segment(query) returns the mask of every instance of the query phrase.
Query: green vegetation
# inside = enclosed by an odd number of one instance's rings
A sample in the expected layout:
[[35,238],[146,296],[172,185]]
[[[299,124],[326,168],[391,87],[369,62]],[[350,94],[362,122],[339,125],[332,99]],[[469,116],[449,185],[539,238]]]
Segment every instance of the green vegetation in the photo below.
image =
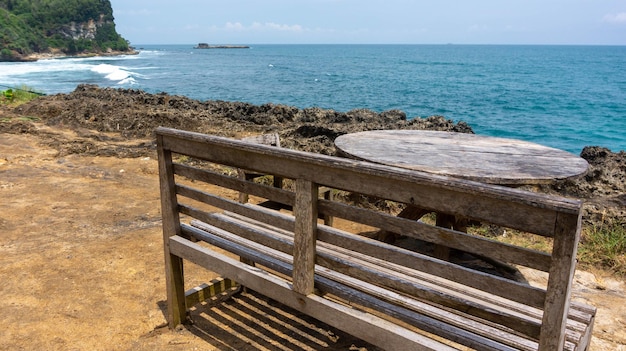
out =
[[616,222],[612,223],[603,223],[602,225],[589,227],[584,229],[582,235],[581,244],[579,247],[579,260],[580,264],[592,267],[596,267],[609,270],[619,276],[626,277],[626,223]]
[[[617,276],[626,277],[626,223],[622,222],[612,222],[591,226],[583,226],[580,243],[578,249],[578,264],[580,267],[604,270]],[[497,233],[491,232],[495,227],[478,225],[470,227],[469,232],[473,234],[488,237],[500,241],[544,252],[550,252],[552,249],[552,239],[513,230],[503,230],[499,228],[496,229]]]
[[35,91],[31,88],[24,85],[20,87],[12,89],[10,88],[0,92],[0,102],[6,104],[14,104],[18,105],[32,100],[44,94]]
[[110,0],[0,0],[0,60],[8,61],[19,60],[33,53],[59,51],[69,55],[83,53],[104,52],[108,50],[123,51],[129,51],[129,43],[116,32]]

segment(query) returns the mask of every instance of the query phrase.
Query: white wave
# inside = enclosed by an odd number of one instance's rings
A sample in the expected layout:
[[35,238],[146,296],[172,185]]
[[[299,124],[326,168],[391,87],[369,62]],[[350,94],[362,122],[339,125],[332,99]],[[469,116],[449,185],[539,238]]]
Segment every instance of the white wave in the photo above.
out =
[[122,80],[117,83],[120,85],[131,85],[136,84],[136,80],[132,77],[128,77],[128,78]]
[[93,65],[84,64],[66,60],[41,60],[36,62],[4,64],[0,66],[0,77],[13,77],[37,73],[44,72],[83,71],[88,71]]
[[141,76],[141,75],[130,71],[126,68],[121,66],[117,66],[108,64],[101,64],[92,67],[90,71],[103,75],[108,80],[115,81],[119,84],[130,84],[137,83],[133,76]]
[[101,74],[105,75],[114,74],[122,69],[118,66],[107,64],[98,64],[100,65],[92,66],[91,71]]

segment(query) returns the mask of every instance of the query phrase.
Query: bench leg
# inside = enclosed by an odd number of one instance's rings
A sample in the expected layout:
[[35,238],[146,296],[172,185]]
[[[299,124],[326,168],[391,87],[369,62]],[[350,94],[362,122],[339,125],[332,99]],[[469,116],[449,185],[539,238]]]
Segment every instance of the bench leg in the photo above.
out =
[[183,263],[183,259],[175,255],[167,253],[166,256],[166,277],[167,299],[167,309],[169,327],[173,329],[177,327],[178,325],[187,323],[189,321],[186,307],[184,286]]
[[[333,200],[333,196],[332,191],[331,189],[324,188],[319,191],[323,193],[323,198],[326,200],[332,201]],[[323,216],[323,220],[324,224],[328,226],[332,226],[334,217],[333,216],[324,214]]]

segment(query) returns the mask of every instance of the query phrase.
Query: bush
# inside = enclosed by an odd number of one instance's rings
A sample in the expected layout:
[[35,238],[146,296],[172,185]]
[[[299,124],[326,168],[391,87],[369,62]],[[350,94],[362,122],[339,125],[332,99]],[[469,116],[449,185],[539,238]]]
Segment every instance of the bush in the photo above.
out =
[[7,48],[3,48],[0,52],[0,57],[5,60],[9,60],[13,59],[13,55],[12,51]]

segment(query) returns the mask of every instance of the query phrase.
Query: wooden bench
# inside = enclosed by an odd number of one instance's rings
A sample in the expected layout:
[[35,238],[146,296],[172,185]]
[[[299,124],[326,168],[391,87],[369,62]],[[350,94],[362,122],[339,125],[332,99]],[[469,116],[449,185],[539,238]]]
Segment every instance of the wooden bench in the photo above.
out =
[[[585,350],[590,342],[596,308],[570,300],[580,229],[581,205],[579,201],[357,161],[303,152],[159,127],[157,134],[161,188],[169,325],[173,328],[187,320],[189,304],[199,301],[198,294],[217,287],[210,285],[185,294],[182,261],[188,260],[222,276],[221,286],[232,286],[235,282],[386,350]],[[551,252],[537,251],[396,216],[374,209],[318,198],[319,186],[357,193],[488,223],[552,239]],[[514,265],[541,271],[548,275],[547,287],[537,287],[442,260],[319,223],[318,213],[334,216],[336,220],[349,221]],[[251,182],[223,170],[243,168],[263,174],[271,174],[295,181],[295,192]],[[250,203],[242,204],[235,198],[238,192],[292,205],[293,212],[277,211]],[[175,160],[192,158],[207,161],[216,166],[193,166]],[[233,189],[233,199],[210,192],[216,186]]]

